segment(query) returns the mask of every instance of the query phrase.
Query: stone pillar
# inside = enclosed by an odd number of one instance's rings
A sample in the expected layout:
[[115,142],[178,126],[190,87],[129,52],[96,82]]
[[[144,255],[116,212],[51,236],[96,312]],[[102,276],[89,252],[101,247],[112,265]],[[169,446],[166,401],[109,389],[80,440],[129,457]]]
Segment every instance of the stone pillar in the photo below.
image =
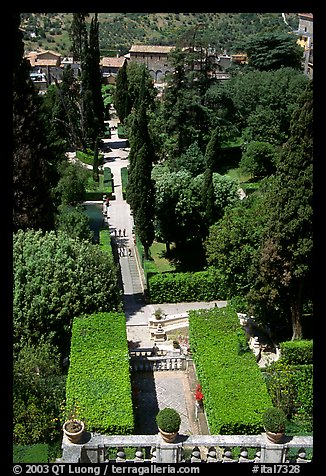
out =
[[157,463],[177,463],[181,462],[182,456],[182,443],[166,443],[163,439],[159,433],[157,439],[156,451],[156,455],[155,453]]
[[279,443],[271,443],[267,441],[266,433],[263,433],[262,436],[261,452],[260,461],[262,463],[284,463],[286,455],[286,445]]

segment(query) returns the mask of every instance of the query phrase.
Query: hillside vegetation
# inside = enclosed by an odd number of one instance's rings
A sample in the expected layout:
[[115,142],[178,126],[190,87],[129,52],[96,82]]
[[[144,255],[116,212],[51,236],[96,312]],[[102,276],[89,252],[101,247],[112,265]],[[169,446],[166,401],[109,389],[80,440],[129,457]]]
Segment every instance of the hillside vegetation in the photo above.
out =
[[[189,44],[193,39],[195,34],[197,40],[203,38],[212,46],[220,50],[225,50],[229,53],[234,53],[241,50],[243,42],[251,35],[271,31],[289,31],[290,29],[283,20],[281,13],[99,13],[99,23],[100,49],[103,56],[127,53],[133,43],[155,44],[160,45]],[[24,31],[24,40],[26,52],[40,48],[49,49],[69,56],[71,46],[68,32],[72,18],[72,13],[23,13],[21,26]],[[297,14],[287,14],[287,21],[292,28],[297,28],[298,23]],[[90,13],[89,21],[94,14]]]

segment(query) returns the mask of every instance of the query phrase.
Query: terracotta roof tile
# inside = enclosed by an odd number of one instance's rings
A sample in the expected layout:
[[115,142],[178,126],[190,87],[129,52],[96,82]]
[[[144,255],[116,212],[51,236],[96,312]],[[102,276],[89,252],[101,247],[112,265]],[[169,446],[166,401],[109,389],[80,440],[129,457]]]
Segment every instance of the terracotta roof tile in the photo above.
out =
[[166,54],[170,52],[174,47],[172,46],[149,45],[132,45],[131,49],[129,51],[132,53],[161,53],[161,54],[165,53]]
[[127,60],[123,57],[103,57],[101,61],[101,65],[104,67],[114,67],[118,68],[122,67],[124,63]]

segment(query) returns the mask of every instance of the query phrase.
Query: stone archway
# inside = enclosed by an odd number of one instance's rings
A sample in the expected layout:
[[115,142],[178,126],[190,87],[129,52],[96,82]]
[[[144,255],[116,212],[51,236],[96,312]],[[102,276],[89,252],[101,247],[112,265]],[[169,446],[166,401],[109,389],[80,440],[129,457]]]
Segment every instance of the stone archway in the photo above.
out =
[[155,74],[156,80],[156,82],[162,82],[164,78],[164,74],[163,74],[162,70],[157,70]]

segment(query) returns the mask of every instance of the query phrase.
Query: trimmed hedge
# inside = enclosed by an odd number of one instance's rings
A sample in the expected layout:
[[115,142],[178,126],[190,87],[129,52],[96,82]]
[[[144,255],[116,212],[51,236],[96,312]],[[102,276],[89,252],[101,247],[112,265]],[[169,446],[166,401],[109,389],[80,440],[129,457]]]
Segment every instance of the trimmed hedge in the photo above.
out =
[[67,412],[76,405],[78,409],[78,417],[86,423],[87,430],[104,434],[131,434],[134,429],[134,421],[129,361],[125,321],[125,315],[121,313],[99,313],[83,317],[75,318],[73,322],[70,357],[70,363],[67,380],[66,391],[66,406]]
[[92,176],[89,177],[86,190],[86,200],[102,200],[104,194],[108,196],[110,200],[114,199],[113,191],[114,191],[113,181],[112,174],[110,168],[104,167],[104,174],[100,174],[98,183],[94,181]]
[[308,416],[312,416],[313,412],[313,365],[302,365],[295,367],[293,378],[293,383],[296,390],[295,409],[298,414]]
[[313,363],[313,340],[297,340],[295,341],[285,341],[280,343],[280,349],[281,357],[282,361],[294,365],[309,364]]
[[42,444],[26,445],[13,445],[13,463],[49,463],[49,448],[48,444],[40,443]]
[[292,365],[281,358],[272,364],[263,371],[270,394],[274,405],[281,407],[290,418],[295,415],[311,418],[313,413],[313,364]]
[[148,276],[149,299],[151,303],[173,303],[182,302],[209,301],[225,299],[227,295],[224,277],[216,270],[206,270],[205,271],[178,273],[159,273]]
[[123,199],[126,199],[126,189],[128,182],[128,168],[126,167],[122,167],[121,170],[121,177],[122,191]]
[[100,234],[99,232],[100,238],[100,245],[103,250],[104,251],[108,253],[113,260],[113,253],[112,248],[110,231],[107,229],[103,229],[105,230],[100,230]]
[[196,367],[197,375],[203,390],[204,398],[204,404],[211,434],[257,434],[263,431],[262,418],[264,411],[272,405],[264,379],[251,350],[239,352],[239,340],[242,331],[236,312],[228,306],[225,308],[215,308],[210,310],[190,311],[189,316],[189,327],[190,347]]
[[121,123],[119,123],[117,129],[117,134],[119,139],[128,139],[128,137],[126,129]]
[[[84,163],[89,165],[93,165],[94,159],[94,151],[90,150],[92,149],[87,149],[87,153],[83,152],[85,151],[77,150],[76,153],[76,158],[83,162]],[[100,153],[98,158],[99,162],[98,163],[99,165],[103,165],[103,163],[104,155]]]

